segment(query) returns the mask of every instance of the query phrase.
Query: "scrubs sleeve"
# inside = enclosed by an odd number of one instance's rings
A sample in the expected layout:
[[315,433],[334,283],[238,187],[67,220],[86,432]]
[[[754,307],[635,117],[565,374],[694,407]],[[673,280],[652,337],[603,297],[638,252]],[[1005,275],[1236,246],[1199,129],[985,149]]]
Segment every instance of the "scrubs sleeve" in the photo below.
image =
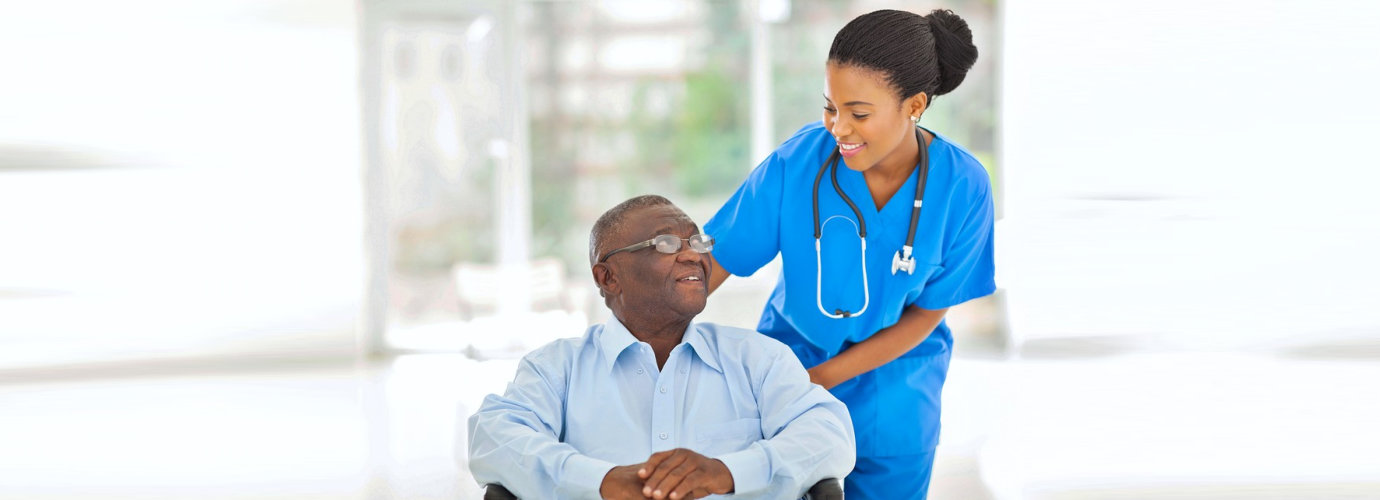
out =
[[934,310],[948,308],[978,297],[989,295],[995,291],[993,243],[994,233],[994,210],[990,183],[985,172],[978,166],[979,174],[965,178],[969,185],[968,196],[955,198],[954,203],[966,204],[967,209],[957,208],[954,213],[963,214],[962,219],[957,221],[956,232],[948,237],[941,262],[942,269],[926,283],[921,293],[912,304],[920,308]]
[[778,153],[773,153],[753,170],[734,194],[718,211],[705,226],[705,232],[715,239],[713,254],[716,261],[731,274],[739,276],[749,276],[773,259],[779,251],[781,216],[785,167]]

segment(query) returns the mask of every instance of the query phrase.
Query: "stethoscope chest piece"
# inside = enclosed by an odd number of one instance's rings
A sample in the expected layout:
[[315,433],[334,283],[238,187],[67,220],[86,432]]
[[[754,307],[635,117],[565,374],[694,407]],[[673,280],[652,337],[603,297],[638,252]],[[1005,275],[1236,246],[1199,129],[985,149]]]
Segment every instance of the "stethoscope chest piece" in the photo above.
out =
[[891,270],[893,276],[903,269],[908,275],[913,273],[916,267],[916,262],[911,253],[911,246],[905,246],[903,250],[899,250],[894,254]]

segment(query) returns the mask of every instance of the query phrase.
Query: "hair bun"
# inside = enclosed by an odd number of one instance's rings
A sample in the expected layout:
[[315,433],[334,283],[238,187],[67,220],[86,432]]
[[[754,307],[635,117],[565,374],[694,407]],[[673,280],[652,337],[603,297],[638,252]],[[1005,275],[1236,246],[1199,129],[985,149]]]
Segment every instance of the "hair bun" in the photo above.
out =
[[934,40],[940,75],[940,83],[934,95],[942,95],[951,91],[961,83],[978,58],[978,51],[972,40],[972,33],[966,21],[950,10],[944,9],[936,9],[924,17],[929,23]]

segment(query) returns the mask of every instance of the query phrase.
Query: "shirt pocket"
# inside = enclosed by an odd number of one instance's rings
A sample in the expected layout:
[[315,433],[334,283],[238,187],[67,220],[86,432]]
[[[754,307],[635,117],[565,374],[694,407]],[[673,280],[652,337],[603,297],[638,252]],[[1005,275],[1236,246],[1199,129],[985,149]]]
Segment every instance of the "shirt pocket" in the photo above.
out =
[[724,446],[734,447],[732,451],[744,448],[749,444],[762,438],[761,420],[757,418],[745,418],[702,427],[696,434],[697,443],[718,448]]

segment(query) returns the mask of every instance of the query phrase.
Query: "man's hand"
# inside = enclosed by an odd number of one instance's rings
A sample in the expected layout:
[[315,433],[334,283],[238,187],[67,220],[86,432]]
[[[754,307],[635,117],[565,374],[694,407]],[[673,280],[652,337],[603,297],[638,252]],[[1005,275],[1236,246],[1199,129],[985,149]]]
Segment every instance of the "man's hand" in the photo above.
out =
[[639,477],[638,471],[646,466],[644,464],[634,464],[623,466],[617,466],[610,470],[603,479],[599,491],[601,498],[608,500],[646,500],[643,492],[644,478]]
[[728,494],[734,490],[734,481],[730,472],[723,462],[706,457],[688,449],[679,448],[653,454],[637,473],[639,477],[645,479],[645,486],[641,492],[642,495],[658,500],[667,499],[673,500],[696,499],[713,494]]

